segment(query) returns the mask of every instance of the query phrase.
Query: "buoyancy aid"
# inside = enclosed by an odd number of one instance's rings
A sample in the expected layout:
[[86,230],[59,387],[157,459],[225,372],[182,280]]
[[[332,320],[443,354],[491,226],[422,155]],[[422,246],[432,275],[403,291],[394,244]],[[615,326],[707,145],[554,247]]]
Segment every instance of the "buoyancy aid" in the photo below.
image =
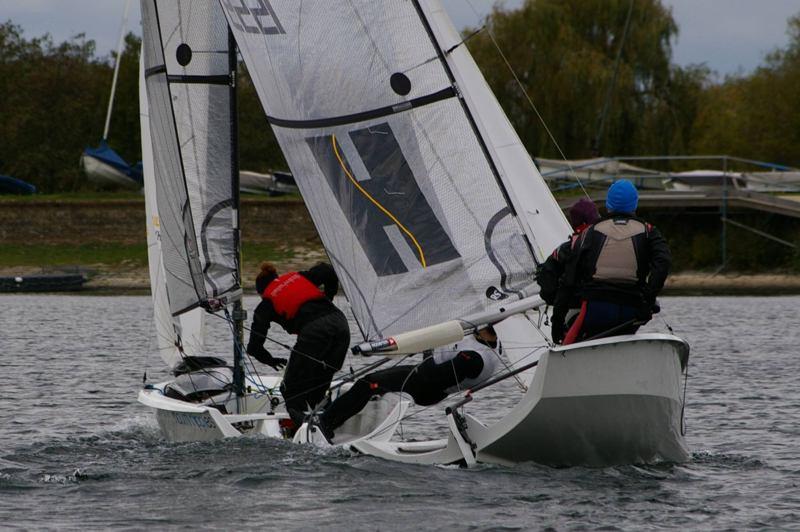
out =
[[281,275],[269,283],[262,294],[262,298],[270,300],[276,312],[288,320],[294,319],[302,305],[309,301],[321,299],[325,297],[323,292],[303,275],[297,272],[290,272]]
[[639,266],[634,245],[634,238],[646,232],[648,228],[645,223],[634,218],[610,218],[594,224],[594,231],[604,235],[605,239],[596,260],[592,280],[606,282],[628,284],[634,284],[638,282]]
[[478,353],[483,362],[483,368],[477,377],[464,379],[457,384],[444,390],[448,395],[463,390],[469,389],[484,381],[496,373],[500,365],[499,353],[490,347],[480,342],[471,335],[464,338],[464,339],[443,351],[436,351],[433,356],[435,364],[441,364],[451,360],[457,356],[460,352],[467,351],[473,351]]

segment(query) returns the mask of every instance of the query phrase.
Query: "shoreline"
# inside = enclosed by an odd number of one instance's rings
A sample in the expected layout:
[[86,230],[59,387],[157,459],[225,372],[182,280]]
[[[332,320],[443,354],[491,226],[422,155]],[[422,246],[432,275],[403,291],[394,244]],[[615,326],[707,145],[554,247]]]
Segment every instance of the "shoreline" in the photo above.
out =
[[[715,296],[724,295],[735,296],[758,295],[800,295],[800,275],[794,274],[773,273],[759,274],[735,273],[677,272],[669,277],[662,293],[665,296]],[[89,278],[81,290],[68,292],[38,292],[52,294],[75,295],[150,295],[148,268],[139,267],[111,268],[101,265],[69,269],[74,273],[83,273]],[[276,261],[276,265],[280,271],[289,271],[303,268],[326,257],[307,252],[286,261]],[[0,276],[32,275],[57,272],[43,271],[38,268],[23,267],[17,268],[6,267],[0,269]],[[255,293],[247,288],[253,285],[254,276],[245,274],[243,280],[246,295]],[[256,273],[257,264],[247,264],[244,271]],[[24,292],[5,292],[2,294],[19,294]]]

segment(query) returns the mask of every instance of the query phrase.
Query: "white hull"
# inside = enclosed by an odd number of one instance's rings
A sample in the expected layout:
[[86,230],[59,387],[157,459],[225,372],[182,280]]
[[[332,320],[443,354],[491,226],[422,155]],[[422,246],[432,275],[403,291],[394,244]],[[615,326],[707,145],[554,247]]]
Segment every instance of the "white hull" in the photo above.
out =
[[[210,441],[246,435],[259,435],[278,438],[283,438],[279,420],[290,418],[284,410],[271,408],[269,394],[251,394],[242,401],[243,414],[227,414],[214,407],[192,403],[167,397],[162,392],[168,381],[139,391],[139,402],[154,409],[157,423],[166,438],[171,442]],[[379,400],[373,401],[358,415],[349,420],[337,432],[333,445],[347,445],[362,439],[373,439],[377,441],[388,441],[393,435],[410,402],[398,394],[387,394]],[[297,432],[293,441],[297,443],[314,443],[323,446],[329,445],[315,428],[304,423]],[[279,377],[263,377],[261,388],[277,389],[280,381]],[[231,396],[224,404],[226,411],[235,411],[236,405],[235,397]],[[343,392],[349,386],[341,386]]]
[[479,462],[509,464],[530,461],[557,466],[581,465],[598,467],[622,464],[686,461],[689,456],[681,431],[681,386],[682,368],[688,359],[688,344],[675,336],[659,334],[641,334],[616,337],[551,349],[541,356],[527,391],[517,405],[504,418],[487,427],[468,414],[464,415],[465,427],[459,431],[453,416],[449,416],[451,430],[447,440],[412,444],[393,442],[359,442],[353,446],[363,453],[411,463],[432,463]]
[[[272,413],[268,394],[251,394],[242,401],[243,409],[242,414],[225,414],[217,408],[175,399],[163,395],[164,386],[169,382],[165,382],[141,390],[138,398],[139,402],[154,409],[157,423],[167,439],[172,442],[205,441],[241,436],[245,434],[259,434],[276,437],[280,436],[279,420],[289,418],[285,412]],[[264,387],[270,388],[277,387],[279,379],[266,377],[260,381]],[[234,412],[236,407],[236,399],[232,396],[223,403],[227,411]]]
[[112,166],[105,163],[87,154],[81,155],[81,164],[89,180],[94,183],[106,186],[112,185],[116,186],[120,186],[131,189],[139,189],[143,186],[132,179]]

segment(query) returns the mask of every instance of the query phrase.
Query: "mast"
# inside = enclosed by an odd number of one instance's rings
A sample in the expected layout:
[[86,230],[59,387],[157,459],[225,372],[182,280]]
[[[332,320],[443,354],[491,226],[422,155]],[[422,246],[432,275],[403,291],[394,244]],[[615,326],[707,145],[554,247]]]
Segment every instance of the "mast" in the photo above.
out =
[[130,0],[126,0],[125,4],[122,24],[118,43],[117,52],[113,76],[112,85],[102,139],[103,141],[107,140],[108,133],[110,124],[110,120],[113,107],[114,98],[119,69],[121,60],[122,48],[124,40],[125,31],[127,26],[128,15],[130,4]]
[[[502,180],[498,169],[485,141],[476,123],[472,113],[458,89],[458,99],[463,109],[471,127],[475,135],[500,189],[511,211],[512,215],[516,216],[516,209]],[[428,19],[418,0],[413,0],[413,4],[443,67],[453,87],[457,88],[457,82],[450,66],[447,61],[445,52],[436,37]],[[529,241],[526,241],[536,261],[536,256]]]
[[[237,70],[237,60],[236,43],[232,31],[228,27],[228,62],[230,77],[230,95],[231,175],[233,212],[232,216],[234,247],[236,258],[236,275],[241,286],[241,233],[239,221],[240,192],[239,186],[238,117],[236,78]],[[234,359],[234,390],[237,397],[237,408],[240,413],[245,410],[243,405],[245,372],[243,346],[243,331],[246,314],[243,308],[242,298],[237,298],[233,305],[234,335],[233,341]]]
[[466,47],[462,38],[452,24],[439,0],[411,0],[435,47],[439,52],[440,59],[457,89],[472,127],[495,173],[494,177],[502,182],[502,189],[508,201],[511,212],[524,229],[527,245],[533,253],[535,262],[542,262],[554,247],[560,244],[570,234],[570,228],[564,215],[534,163]]

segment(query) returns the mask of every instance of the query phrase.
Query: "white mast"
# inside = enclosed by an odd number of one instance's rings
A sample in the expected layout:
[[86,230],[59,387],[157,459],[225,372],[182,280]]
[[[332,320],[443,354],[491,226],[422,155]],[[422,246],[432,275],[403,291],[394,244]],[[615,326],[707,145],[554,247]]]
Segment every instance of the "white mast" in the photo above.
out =
[[117,49],[115,65],[110,96],[102,139],[103,141],[107,140],[113,106],[115,91],[121,59],[122,49],[124,41],[125,32],[127,27],[128,14],[130,5],[130,0],[126,0],[125,3],[124,12]]

